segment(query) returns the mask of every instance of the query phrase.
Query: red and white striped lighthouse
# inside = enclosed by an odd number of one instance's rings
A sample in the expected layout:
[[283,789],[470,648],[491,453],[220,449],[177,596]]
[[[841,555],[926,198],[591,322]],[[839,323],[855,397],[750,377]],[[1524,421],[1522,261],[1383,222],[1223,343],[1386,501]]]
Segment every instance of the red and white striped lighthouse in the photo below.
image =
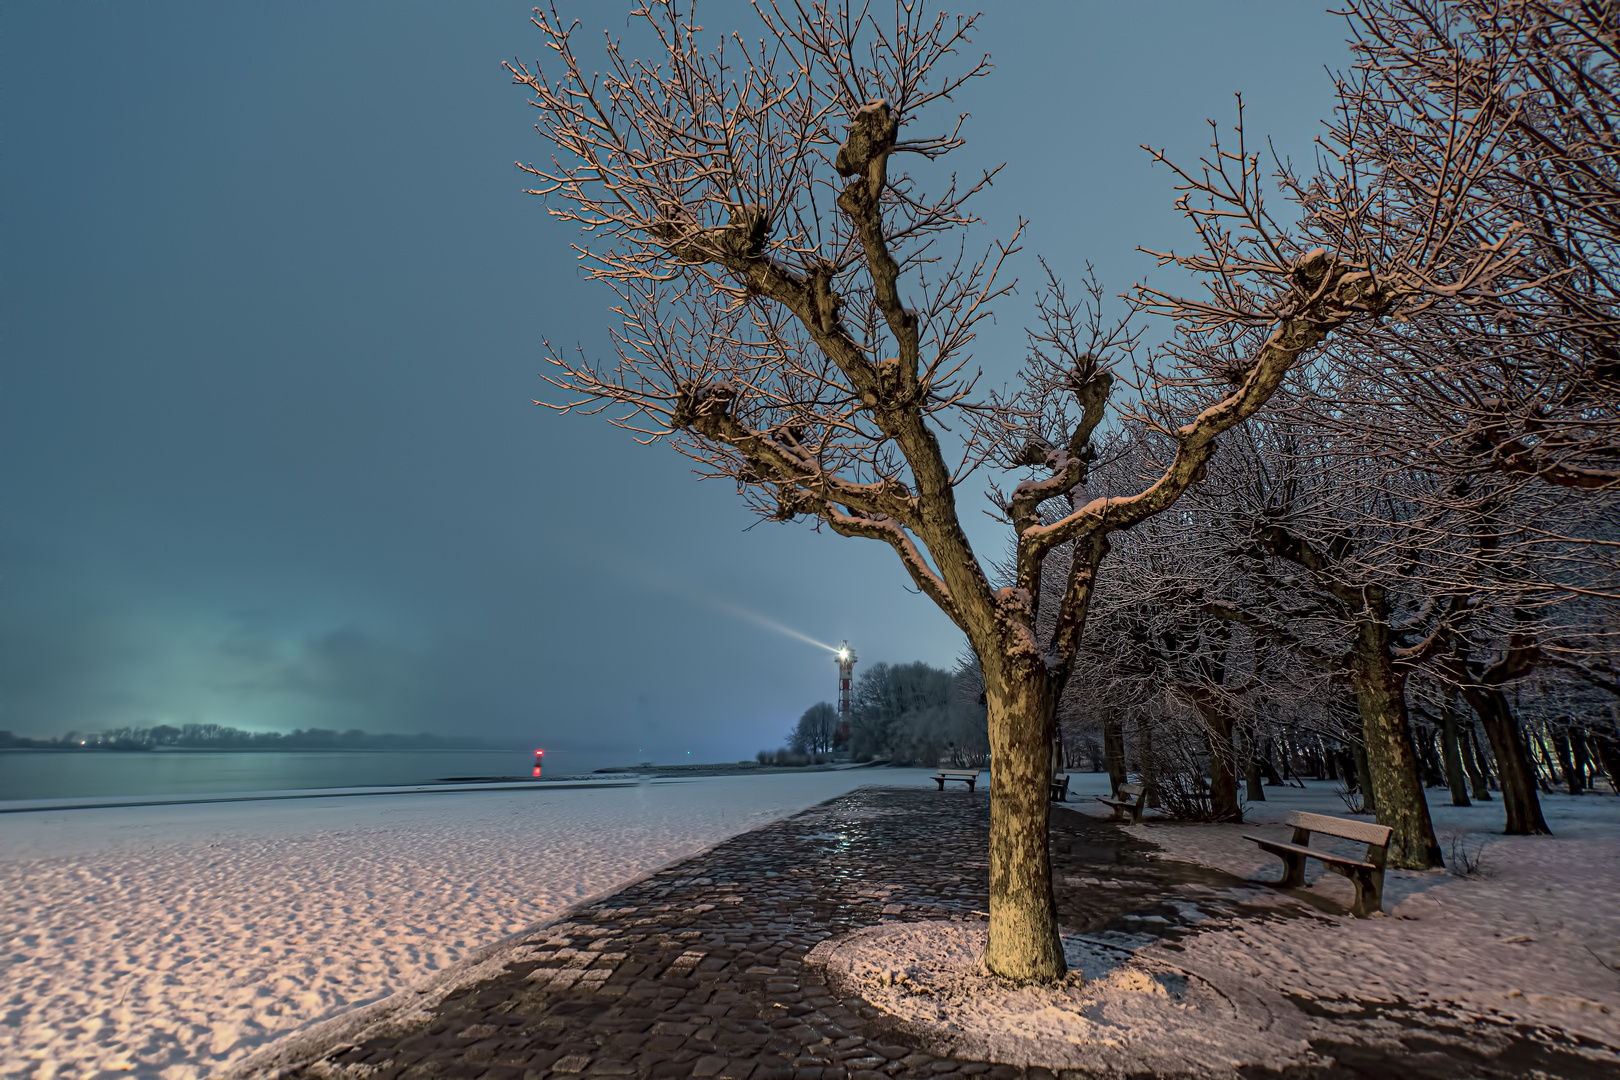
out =
[[839,668],[838,727],[834,742],[835,749],[845,749],[848,745],[852,712],[852,672],[857,659],[856,652],[845,639],[836,652],[836,660]]

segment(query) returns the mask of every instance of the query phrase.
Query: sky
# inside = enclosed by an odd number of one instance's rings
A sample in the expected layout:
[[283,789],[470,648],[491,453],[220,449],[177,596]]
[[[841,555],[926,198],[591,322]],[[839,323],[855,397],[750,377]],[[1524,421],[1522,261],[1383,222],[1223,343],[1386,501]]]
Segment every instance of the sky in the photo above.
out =
[[[0,28],[0,728],[34,736],[162,723],[440,733],[634,758],[733,760],[776,745],[806,707],[836,695],[836,664],[817,643],[851,642],[862,661],[955,663],[963,638],[909,583],[889,548],[796,525],[756,524],[728,485],[696,481],[685,458],[590,419],[541,411],[541,342],[601,342],[609,295],[575,268],[569,227],[550,220],[513,163],[545,155],[525,98],[499,64],[542,51],[525,3],[51,3],[6,4]],[[1161,271],[1134,247],[1188,247],[1168,173],[1138,147],[1147,142],[1190,164],[1207,149],[1210,117],[1229,129],[1241,90],[1250,133],[1301,159],[1333,102],[1327,70],[1347,62],[1342,21],[1299,0],[1137,3],[1026,0],[987,11],[976,41],[997,67],[960,96],[968,144],[951,159],[962,172],[1007,163],[980,209],[992,233],[1032,222],[1018,277],[1033,283],[1038,253],[1071,280],[1091,261],[1111,293]],[[1006,301],[975,351],[990,383],[1003,384],[1018,363],[1032,288]],[[977,550],[994,560],[1006,545],[974,487],[961,500]],[[624,25],[624,3],[562,2],[595,35]],[[708,4],[706,25],[752,27],[746,8]]]

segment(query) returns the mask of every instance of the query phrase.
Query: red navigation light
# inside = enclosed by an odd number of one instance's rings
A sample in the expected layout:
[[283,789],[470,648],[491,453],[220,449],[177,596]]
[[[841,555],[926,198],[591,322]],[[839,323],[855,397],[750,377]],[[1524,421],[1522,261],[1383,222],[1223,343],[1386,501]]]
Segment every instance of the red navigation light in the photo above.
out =
[[541,778],[542,774],[542,761],[544,753],[543,749],[535,749],[535,762],[533,770],[533,778]]

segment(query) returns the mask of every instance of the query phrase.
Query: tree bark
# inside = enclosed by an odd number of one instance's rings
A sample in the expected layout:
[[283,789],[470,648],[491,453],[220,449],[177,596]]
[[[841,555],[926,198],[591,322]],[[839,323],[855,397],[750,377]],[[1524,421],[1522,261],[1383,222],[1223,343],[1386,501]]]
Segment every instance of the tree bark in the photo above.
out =
[[1141,780],[1144,787],[1144,806],[1152,808],[1159,808],[1159,790],[1151,727],[1145,723],[1140,723],[1138,730],[1138,762]]
[[1616,792],[1620,792],[1620,740],[1612,730],[1608,732],[1594,730],[1591,734],[1592,747],[1602,768],[1607,775],[1611,786]]
[[1551,733],[1553,745],[1568,793],[1572,795],[1579,795],[1582,789],[1584,777],[1576,768],[1568,729],[1553,729]]
[[1357,770],[1358,786],[1365,811],[1377,817],[1377,797],[1372,783],[1370,766],[1364,742],[1357,741],[1352,744],[1352,752]]
[[1123,725],[1116,714],[1110,713],[1103,719],[1103,744],[1106,769],[1109,776],[1112,797],[1119,798],[1119,788],[1128,782],[1128,777],[1125,758],[1125,749]]
[[1505,834],[1510,835],[1552,834],[1542,814],[1537,795],[1534,767],[1505,694],[1497,686],[1464,684],[1460,687],[1463,697],[1475,711],[1484,727],[1494,757],[1506,815]]
[[1019,982],[1051,982],[1065,977],[1067,967],[1057,929],[1057,917],[1051,882],[1048,833],[1051,752],[1056,725],[1053,691],[1044,671],[1024,670],[1016,660],[1000,672],[1000,664],[985,664],[985,674],[990,740],[995,767],[990,787],[991,816],[989,851],[989,935],[985,963],[997,975]]
[[1258,763],[1267,784],[1271,786],[1283,786],[1283,781],[1276,768],[1273,757],[1274,740],[1268,739],[1264,746],[1263,752],[1258,755]]
[[1205,728],[1206,742],[1209,754],[1211,809],[1215,820],[1225,822],[1242,822],[1242,811],[1238,799],[1238,779],[1233,738],[1234,721],[1215,703],[1197,699],[1196,704]]
[[1448,696],[1442,706],[1443,742],[1446,773],[1451,793],[1452,805],[1462,807],[1471,806],[1462,761],[1458,720],[1452,699]]
[[1469,767],[1473,798],[1478,801],[1485,802],[1491,801],[1491,770],[1483,749],[1479,743],[1474,724],[1470,721],[1463,730],[1467,738],[1469,751],[1464,757],[1465,765]]
[[1376,798],[1376,821],[1391,828],[1387,866],[1421,870],[1444,865],[1430,817],[1409,724],[1404,697],[1405,677],[1392,663],[1390,634],[1381,591],[1367,588],[1375,617],[1357,619],[1355,647],[1351,659],[1351,679],[1360,712],[1373,794]]
[[1436,753],[1435,742],[1441,732],[1429,728],[1425,725],[1422,729],[1422,738],[1415,740],[1419,755],[1419,761],[1423,785],[1427,788],[1437,788],[1446,786],[1443,761],[1443,751]]
[[1542,794],[1551,794],[1552,785],[1560,782],[1560,774],[1554,764],[1553,755],[1548,749],[1546,740],[1540,731],[1531,731],[1530,736],[1533,747],[1532,752],[1536,760],[1538,785]]
[[1591,756],[1584,731],[1575,728],[1571,728],[1566,731],[1571,750],[1578,788],[1573,786],[1570,793],[1579,794],[1590,786],[1592,777]]
[[1261,776],[1259,763],[1251,758],[1248,764],[1245,777],[1246,785],[1246,797],[1248,801],[1253,802],[1265,801],[1264,787]]

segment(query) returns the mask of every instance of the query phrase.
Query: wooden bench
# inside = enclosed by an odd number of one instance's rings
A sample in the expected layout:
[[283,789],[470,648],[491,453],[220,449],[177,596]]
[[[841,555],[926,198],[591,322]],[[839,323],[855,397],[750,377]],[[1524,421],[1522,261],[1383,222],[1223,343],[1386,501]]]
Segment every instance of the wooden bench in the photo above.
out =
[[[1355,901],[1350,914],[1359,918],[1381,913],[1382,889],[1390,827],[1304,812],[1290,812],[1286,822],[1294,827],[1291,844],[1249,835],[1243,838],[1256,842],[1259,847],[1282,858],[1285,872],[1278,885],[1284,888],[1303,888],[1305,859],[1313,858],[1323,863],[1326,868],[1351,880],[1355,888]],[[1309,848],[1309,837],[1314,832],[1368,844],[1363,861]]]
[[1050,800],[1066,802],[1069,786],[1069,775],[1064,772],[1059,772],[1052,775],[1050,790]]
[[1096,796],[1097,800],[1113,808],[1111,821],[1123,821],[1128,819],[1130,824],[1135,825],[1141,823],[1146,790],[1144,785],[1136,784],[1123,784],[1118,790],[1119,798]]
[[940,791],[944,790],[945,782],[949,780],[961,781],[966,783],[970,792],[974,791],[981,770],[955,770],[942,768],[933,778],[936,782]]

